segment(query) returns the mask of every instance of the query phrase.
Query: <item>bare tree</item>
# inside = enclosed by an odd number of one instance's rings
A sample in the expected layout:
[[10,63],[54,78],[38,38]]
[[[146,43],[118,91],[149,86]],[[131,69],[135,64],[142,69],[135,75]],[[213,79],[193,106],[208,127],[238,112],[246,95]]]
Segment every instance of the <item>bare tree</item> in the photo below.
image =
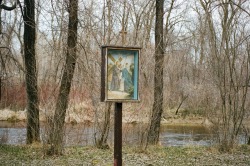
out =
[[[16,3],[11,5],[4,5],[8,1],[1,1],[0,8],[0,66],[0,81],[1,101],[0,105],[2,108],[7,107],[10,109],[22,109],[26,108],[26,104],[25,85],[23,84],[24,80],[24,69],[21,57],[16,54],[17,49],[13,49],[19,44],[15,42],[16,29],[19,27],[23,27],[23,19],[19,16],[21,15],[20,10],[16,9]],[[20,93],[12,93],[18,91],[23,91]],[[20,101],[19,96],[23,96]],[[9,10],[4,10],[7,8]],[[8,17],[11,16],[11,20],[10,17]]]
[[[110,121],[111,112],[112,104],[114,103],[110,102],[106,102],[105,104],[104,115],[104,121],[101,127],[101,133],[99,139],[97,139],[96,144],[98,148],[109,148],[108,144],[107,142],[110,129],[111,122]],[[107,0],[107,8],[108,12],[106,17],[105,2],[104,0],[104,4],[103,14],[104,18],[104,28],[103,26],[104,32],[104,37],[105,39],[106,38],[106,31],[105,33],[106,25],[106,18],[108,22],[107,31],[107,39],[108,40],[104,39],[104,45],[110,45],[111,43],[112,22],[112,18],[111,14],[113,1],[111,0]]]
[[164,56],[163,27],[164,6],[164,0],[157,0],[156,2],[156,6],[155,37],[155,59],[154,80],[154,101],[152,113],[152,116],[150,120],[150,126],[147,139],[148,143],[153,144],[157,144],[159,140],[161,118],[163,110],[163,72]]
[[[246,50],[248,37],[245,28],[246,24],[242,23],[240,25],[240,17],[243,15],[239,7],[240,6],[242,7],[246,1],[238,1],[237,6],[231,1],[220,1],[216,2],[200,0],[201,5],[205,13],[208,24],[210,57],[209,60],[211,71],[214,77],[214,82],[219,91],[220,97],[220,111],[217,122],[218,130],[218,138],[220,145],[220,150],[224,151],[228,151],[235,145],[247,109],[246,105],[249,82],[249,55]],[[215,25],[215,20],[213,20],[213,15],[216,10],[218,12],[220,20],[219,27]]]
[[[8,47],[4,47],[0,46],[0,59],[1,57],[0,62],[1,66],[0,67],[1,71],[0,74],[0,102],[2,98],[2,81],[4,77],[5,74],[4,73],[6,70],[6,66],[5,61],[3,57],[5,57],[1,54],[3,54],[2,51],[2,49],[6,49],[10,50],[9,49]],[[2,0],[0,0],[0,35],[2,35],[2,19],[1,17],[2,9],[8,11],[10,11],[16,8],[16,7],[15,3],[12,7],[7,6],[3,4],[2,5]]]
[[27,143],[29,144],[38,141],[40,141],[40,135],[39,114],[39,102],[38,95],[37,78],[36,59],[35,44],[36,39],[35,10],[35,0],[25,0],[24,3],[24,36],[23,34],[24,40],[24,59],[25,63],[26,79],[26,88],[28,100],[27,107]]
[[[26,89],[28,101],[27,102],[27,143],[29,144],[35,142],[40,141],[40,136],[39,113],[39,101],[38,97],[37,76],[36,64],[35,47],[36,40],[35,19],[35,1],[33,0],[25,0],[24,3],[25,7],[24,8],[23,18],[24,20],[24,33],[23,37],[24,43],[24,55],[26,83]],[[16,6],[17,2],[18,2],[20,6],[20,2],[19,1],[15,2],[15,4],[9,7],[3,4],[2,5],[2,0],[0,2],[0,8],[6,10],[10,11],[16,8]]]
[[54,117],[52,122],[53,124],[50,135],[50,140],[49,140],[51,144],[48,153],[51,154],[62,154],[63,146],[64,122],[65,123],[66,110],[68,106],[70,89],[74,73],[76,60],[77,58],[77,47],[76,49],[77,43],[77,38],[78,10],[78,0],[70,0],[68,6],[69,17],[68,26],[68,33],[67,46],[66,61],[64,71],[61,82],[58,99],[57,99]]

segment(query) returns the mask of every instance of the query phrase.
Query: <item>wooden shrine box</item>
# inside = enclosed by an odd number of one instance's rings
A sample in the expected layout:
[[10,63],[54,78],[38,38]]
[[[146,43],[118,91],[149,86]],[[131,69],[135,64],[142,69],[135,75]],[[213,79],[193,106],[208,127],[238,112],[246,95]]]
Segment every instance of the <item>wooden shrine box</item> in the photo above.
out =
[[101,49],[102,56],[101,77],[101,101],[127,102],[130,101],[139,101],[139,65],[140,49],[142,48],[137,47],[133,47],[111,46],[102,46]]

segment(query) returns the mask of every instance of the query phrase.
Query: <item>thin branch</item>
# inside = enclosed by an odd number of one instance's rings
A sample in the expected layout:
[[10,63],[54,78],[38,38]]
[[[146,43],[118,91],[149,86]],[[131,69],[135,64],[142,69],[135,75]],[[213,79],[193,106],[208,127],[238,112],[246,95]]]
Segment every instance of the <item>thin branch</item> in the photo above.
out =
[[183,103],[188,97],[190,95],[186,95],[182,100],[177,109],[175,113],[175,115],[177,115],[180,108]]
[[[14,5],[10,6],[10,7],[0,3],[0,9],[3,9],[9,11],[14,10],[16,7],[16,3],[15,1]],[[3,0],[0,1],[1,3],[2,1]]]
[[236,6],[243,11],[248,15],[250,16],[250,13],[245,9],[241,7],[240,3],[238,4],[235,2],[231,0],[230,1],[231,3]]
[[[25,73],[25,71],[22,65],[17,59],[12,56],[9,56],[9,58],[11,58],[15,63],[19,69]],[[10,52],[11,54],[11,49],[8,47],[6,47],[0,46],[0,49],[7,49],[9,54]]]
[[20,4],[20,0],[17,0],[17,2],[19,6],[21,11],[22,17],[24,17],[24,16],[21,3]]

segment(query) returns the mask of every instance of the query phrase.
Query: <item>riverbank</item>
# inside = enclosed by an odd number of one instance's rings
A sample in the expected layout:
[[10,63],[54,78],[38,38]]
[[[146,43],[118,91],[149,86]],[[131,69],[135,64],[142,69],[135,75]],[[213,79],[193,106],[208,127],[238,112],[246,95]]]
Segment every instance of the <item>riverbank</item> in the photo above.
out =
[[[193,114],[187,115],[182,115],[184,114],[180,111],[179,115],[175,115],[175,110],[168,110],[163,113],[163,115],[161,123],[164,124],[170,125],[171,124],[179,124],[200,125],[208,126],[212,124],[209,121],[203,117],[199,115],[199,116]],[[68,111],[67,111],[65,119],[66,124],[67,123],[73,124],[86,123],[93,123],[95,119],[95,115],[93,111],[86,105],[82,105],[80,110],[76,109],[72,109]],[[4,110],[0,110],[0,121],[17,122],[24,122],[26,121],[26,117],[27,111],[25,110],[15,111],[7,109],[2,109]],[[124,112],[123,110],[123,123],[132,124],[143,123],[145,124],[149,122],[149,115],[145,113],[141,114],[143,113],[139,111],[129,111],[125,110]],[[42,122],[46,122],[48,118],[52,116],[52,112],[40,109],[40,121]],[[99,122],[103,120],[104,119],[98,119]],[[113,115],[111,113],[111,119]]]
[[[128,166],[133,166],[137,165],[146,166],[151,166],[176,165],[181,166],[196,165],[194,166],[207,165],[234,166],[237,165],[242,166],[246,166],[250,165],[250,147],[246,145],[242,145],[234,149],[229,153],[220,153],[213,147],[194,146],[176,147],[150,146],[145,150],[143,151],[136,147],[127,146],[123,147],[123,165]],[[20,146],[0,145],[0,161],[1,165],[35,165],[39,166],[50,165],[58,166],[79,165],[106,166],[113,165],[113,150],[111,149],[104,150],[95,148],[91,146],[83,147],[66,147],[63,156],[53,156],[53,157],[45,155],[45,147],[37,145],[29,146]]]

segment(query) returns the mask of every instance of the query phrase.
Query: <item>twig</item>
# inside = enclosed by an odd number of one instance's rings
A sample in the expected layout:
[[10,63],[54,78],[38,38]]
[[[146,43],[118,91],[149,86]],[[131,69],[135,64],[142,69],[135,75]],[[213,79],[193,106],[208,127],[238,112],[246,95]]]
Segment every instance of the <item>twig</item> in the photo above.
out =
[[181,102],[178,107],[175,114],[176,116],[178,112],[180,107],[181,107],[182,103],[187,99],[189,95],[186,95]]

